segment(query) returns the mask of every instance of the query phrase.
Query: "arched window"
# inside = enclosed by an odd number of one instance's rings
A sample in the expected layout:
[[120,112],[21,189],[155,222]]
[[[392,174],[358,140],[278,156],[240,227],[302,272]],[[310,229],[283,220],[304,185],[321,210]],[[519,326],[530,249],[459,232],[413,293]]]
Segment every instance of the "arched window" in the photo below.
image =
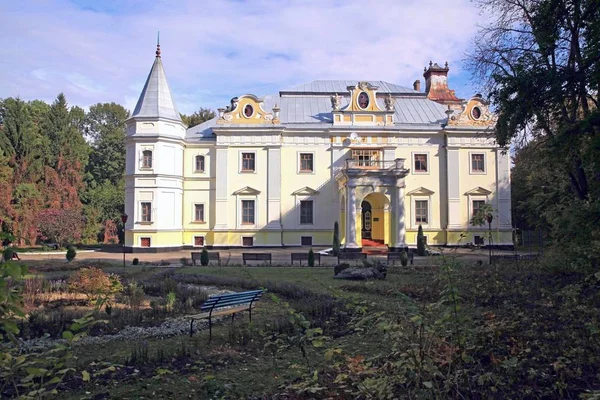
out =
[[152,168],[152,151],[150,150],[144,150],[142,153],[141,168]]
[[195,157],[195,172],[204,172],[205,168],[205,157],[202,155],[198,155],[196,156]]

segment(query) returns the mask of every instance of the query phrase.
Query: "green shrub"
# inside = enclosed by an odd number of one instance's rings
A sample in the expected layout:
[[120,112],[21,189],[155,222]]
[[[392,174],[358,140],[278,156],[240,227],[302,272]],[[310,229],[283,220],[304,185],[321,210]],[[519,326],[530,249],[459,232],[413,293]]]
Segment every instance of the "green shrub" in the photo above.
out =
[[340,250],[339,229],[339,225],[337,221],[334,223],[333,244],[333,249],[332,251],[334,256],[338,257]]
[[425,238],[423,233],[423,229],[421,225],[420,224],[418,228],[417,241],[417,254],[420,256],[425,256]]
[[77,254],[75,249],[73,246],[69,246],[66,253],[66,258],[68,262],[70,262],[76,258],[76,254]]
[[131,282],[124,290],[125,302],[132,308],[139,308],[141,305],[145,297],[144,289],[139,285],[135,282]]
[[139,265],[139,260],[138,258],[134,258],[132,262],[132,265],[136,266]]
[[209,257],[208,252],[206,248],[203,248],[200,259],[202,267],[203,266],[207,266],[209,263]]
[[176,293],[174,292],[169,292],[165,298],[165,307],[168,312],[172,312],[176,301]]
[[12,259],[14,251],[12,248],[8,247],[4,249],[3,254],[3,258],[5,261],[9,261]]
[[312,248],[311,248],[308,253],[308,266],[310,267],[314,267],[315,260],[315,256],[313,251]]
[[403,266],[407,266],[408,262],[408,256],[407,252],[403,250],[401,253],[400,257],[401,265]]

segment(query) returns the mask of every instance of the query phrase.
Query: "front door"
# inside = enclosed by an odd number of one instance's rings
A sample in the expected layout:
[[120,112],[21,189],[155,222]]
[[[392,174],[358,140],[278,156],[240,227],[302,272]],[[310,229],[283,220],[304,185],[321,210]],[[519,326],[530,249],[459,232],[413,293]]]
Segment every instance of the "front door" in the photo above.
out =
[[361,202],[362,214],[362,229],[361,231],[363,239],[372,239],[372,213],[371,204],[366,201]]

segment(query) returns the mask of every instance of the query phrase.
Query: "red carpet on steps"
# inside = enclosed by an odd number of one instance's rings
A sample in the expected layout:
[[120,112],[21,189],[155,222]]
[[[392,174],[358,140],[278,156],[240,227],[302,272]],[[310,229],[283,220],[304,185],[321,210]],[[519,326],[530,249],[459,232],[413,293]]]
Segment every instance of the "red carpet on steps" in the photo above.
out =
[[385,254],[388,252],[388,246],[381,242],[384,242],[382,241],[370,239],[362,239],[362,248],[363,246],[362,252],[368,254],[368,255]]

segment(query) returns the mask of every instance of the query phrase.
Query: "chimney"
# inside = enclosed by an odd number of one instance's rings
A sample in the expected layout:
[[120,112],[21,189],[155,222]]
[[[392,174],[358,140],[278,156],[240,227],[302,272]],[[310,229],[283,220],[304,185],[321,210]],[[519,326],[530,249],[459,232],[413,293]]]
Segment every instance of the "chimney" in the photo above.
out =
[[421,84],[420,80],[416,80],[413,84],[413,86],[414,90],[420,92],[421,88]]
[[453,90],[450,90],[448,86],[448,73],[449,69],[447,61],[444,67],[441,67],[436,63],[429,62],[429,68],[426,67],[423,75],[425,79],[426,83],[425,93],[430,100],[445,104],[453,104],[461,101],[455,95]]

